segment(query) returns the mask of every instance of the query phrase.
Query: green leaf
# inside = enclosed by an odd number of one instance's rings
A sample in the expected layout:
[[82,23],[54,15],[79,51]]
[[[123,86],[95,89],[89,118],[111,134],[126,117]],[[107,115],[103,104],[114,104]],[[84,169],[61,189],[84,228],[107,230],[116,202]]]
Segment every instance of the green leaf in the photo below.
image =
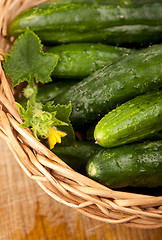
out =
[[16,102],[17,108],[18,106],[19,113],[22,118],[23,119],[25,120],[23,124],[20,125],[25,128],[28,127],[32,126],[31,125],[31,119],[33,116],[33,109],[30,103],[30,101],[27,101],[26,111],[25,108],[23,108],[20,104]]
[[11,54],[12,55],[5,54],[5,59],[4,66],[5,70],[10,78],[12,78],[13,82],[13,86],[15,86],[21,82],[25,81],[31,82],[33,78],[34,78],[36,82],[46,83],[52,81],[50,76],[52,72],[56,66],[58,62],[59,56],[51,53],[44,53],[42,49],[42,45],[39,38],[38,37],[35,33],[28,29],[27,28],[26,32],[16,39],[12,47]]

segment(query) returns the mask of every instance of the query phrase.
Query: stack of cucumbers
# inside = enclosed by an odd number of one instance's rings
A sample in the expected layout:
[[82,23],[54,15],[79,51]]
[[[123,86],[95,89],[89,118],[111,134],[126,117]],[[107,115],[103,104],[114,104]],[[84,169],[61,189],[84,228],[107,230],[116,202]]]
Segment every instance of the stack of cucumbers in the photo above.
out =
[[[82,173],[111,188],[135,187],[156,188],[162,186],[162,85],[162,2],[148,0],[128,1],[118,0],[114,1],[108,0],[60,0],[36,6],[22,13],[11,22],[8,29],[8,34],[12,36],[17,37],[25,31],[27,27],[36,33],[46,47],[46,51],[59,55],[59,61],[52,74],[54,82],[39,88],[36,101],[45,103],[53,99],[56,104],[72,104],[72,112],[70,119],[76,134],[76,146],[65,146],[58,143],[53,150],[57,155],[75,170]],[[25,105],[26,99],[22,98],[20,102]]]

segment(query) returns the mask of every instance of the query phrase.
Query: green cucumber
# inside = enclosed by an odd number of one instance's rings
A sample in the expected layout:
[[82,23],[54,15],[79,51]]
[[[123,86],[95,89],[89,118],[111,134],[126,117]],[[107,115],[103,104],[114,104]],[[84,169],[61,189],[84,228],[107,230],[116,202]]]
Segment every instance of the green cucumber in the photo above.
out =
[[76,171],[81,172],[85,172],[86,168],[86,165],[90,157],[94,154],[98,152],[103,148],[91,141],[76,141],[76,146],[65,146],[61,144],[56,144],[52,151],[65,162],[72,168]]
[[162,130],[162,91],[157,92],[153,92],[144,94],[145,95],[138,96],[128,101],[115,109],[114,109],[104,116],[98,123],[95,128],[94,133],[94,137],[97,143],[101,146],[109,148],[118,146],[138,141],[154,135]]
[[137,187],[144,187],[151,188],[158,187],[162,186],[162,141],[155,142],[148,142],[132,144],[110,149],[104,149],[97,153],[92,156],[89,160],[86,167],[87,171],[87,175],[97,181],[109,187],[114,188],[119,188],[128,186]]
[[158,89],[162,86],[162,44],[154,45],[151,47],[137,51],[133,53],[128,56],[123,58],[118,61],[95,72],[88,77],[78,83],[75,84],[66,91],[55,98],[55,103],[65,104],[72,103],[72,108],[71,121],[75,129],[79,129],[81,127],[86,127],[92,124],[93,122],[98,120],[111,110],[117,106],[137,96],[153,90]]
[[36,33],[44,43],[54,43],[87,42],[102,42],[114,44],[134,43],[143,44],[162,40],[162,19],[161,15],[162,9],[162,3],[158,2],[149,2],[138,4],[134,3],[128,4],[110,4],[103,1],[91,1],[87,0],[83,1],[58,1],[39,5],[27,10],[16,17],[10,24],[8,28],[8,34],[16,37],[25,31],[27,27],[28,27]]
[[74,80],[67,80],[63,81],[60,81],[53,83],[46,84],[42,86],[38,89],[38,94],[37,92],[36,100],[37,102],[41,102],[44,103],[52,100],[57,96],[65,91],[73,85],[75,84]]
[[[65,81],[60,81],[53,83],[49,83],[42,86],[38,88],[38,92],[36,96],[36,101],[39,102],[45,103],[52,100],[58,95],[65,91],[69,88],[75,83],[74,80],[67,80]],[[25,108],[26,108],[27,101],[28,99],[24,96],[23,96],[20,98],[15,100],[18,102]]]
[[59,46],[55,46],[47,49],[47,52],[53,53],[59,55],[59,61],[52,74],[53,77],[64,78],[81,78],[89,76],[91,73],[99,69],[105,65],[105,64],[108,65],[117,60],[121,57],[129,54],[130,53],[134,52],[134,50],[125,48],[122,48],[106,45],[99,43],[72,43],[70,44],[63,44]]
[[141,46],[147,46],[151,44],[161,43],[162,39],[162,25],[156,26],[141,25],[139,24],[137,25],[126,25],[110,27],[106,29],[102,30],[98,29],[96,34],[96,30],[93,31],[80,33],[72,31],[60,32],[56,32],[54,35],[52,30],[44,31],[46,30],[39,31],[37,32],[35,31],[44,44],[50,45],[54,44],[71,43],[82,43],[87,42],[91,43],[100,42],[104,44],[114,45],[126,47],[135,47],[139,48]]

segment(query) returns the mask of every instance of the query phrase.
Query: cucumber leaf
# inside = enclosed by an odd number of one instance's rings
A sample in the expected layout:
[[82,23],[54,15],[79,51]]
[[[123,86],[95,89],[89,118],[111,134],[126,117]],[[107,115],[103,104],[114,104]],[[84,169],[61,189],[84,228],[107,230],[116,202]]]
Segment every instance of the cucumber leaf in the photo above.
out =
[[51,77],[50,76],[52,72],[56,66],[58,62],[59,56],[54,54],[48,53],[44,53],[42,49],[43,46],[39,38],[35,33],[28,29],[27,29],[25,33],[23,34],[18,38],[17,38],[12,47],[11,54],[12,55],[5,54],[5,59],[4,66],[5,70],[10,78],[12,78],[13,86],[17,86],[20,82],[27,81],[28,81],[30,84],[33,78],[35,79],[36,83],[40,82],[44,84],[45,83],[52,81]]

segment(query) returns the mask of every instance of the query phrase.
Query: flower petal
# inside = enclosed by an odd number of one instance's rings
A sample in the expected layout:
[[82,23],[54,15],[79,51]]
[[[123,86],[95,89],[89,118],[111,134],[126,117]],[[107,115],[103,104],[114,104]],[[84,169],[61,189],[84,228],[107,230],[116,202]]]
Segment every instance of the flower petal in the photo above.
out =
[[57,142],[60,143],[61,143],[61,137],[63,137],[67,135],[66,133],[60,131],[55,128],[50,128],[49,130],[49,134],[48,138],[50,149],[54,148],[54,146]]

